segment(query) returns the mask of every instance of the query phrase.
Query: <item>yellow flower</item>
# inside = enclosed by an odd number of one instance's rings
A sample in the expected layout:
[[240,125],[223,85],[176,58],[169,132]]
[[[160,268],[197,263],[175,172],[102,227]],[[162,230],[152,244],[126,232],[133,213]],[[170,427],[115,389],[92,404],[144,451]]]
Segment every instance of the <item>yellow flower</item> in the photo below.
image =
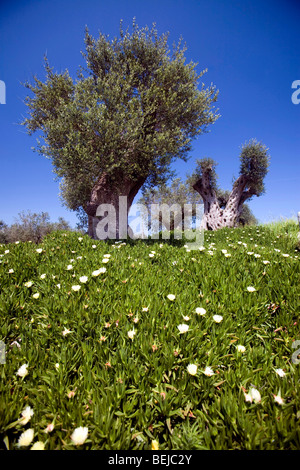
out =
[[154,450],[159,450],[159,442],[157,440],[153,440],[151,444],[151,449]]

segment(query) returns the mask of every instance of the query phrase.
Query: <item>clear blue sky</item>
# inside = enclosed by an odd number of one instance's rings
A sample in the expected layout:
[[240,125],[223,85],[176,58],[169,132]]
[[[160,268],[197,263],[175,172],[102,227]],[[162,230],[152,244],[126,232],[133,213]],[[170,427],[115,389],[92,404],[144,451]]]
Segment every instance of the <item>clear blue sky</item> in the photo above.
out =
[[43,59],[45,54],[56,71],[69,70],[72,75],[84,61],[80,53],[84,48],[84,30],[86,25],[95,37],[100,31],[113,37],[118,35],[120,19],[124,20],[124,27],[131,26],[133,17],[141,27],[155,22],[159,33],[170,32],[170,46],[182,36],[187,45],[187,59],[198,63],[197,71],[209,68],[202,81],[207,85],[213,82],[220,91],[217,105],[221,116],[208,133],[194,141],[190,161],[173,164],[179,176],[185,178],[186,173],[193,170],[197,158],[208,156],[216,160],[220,186],[230,190],[233,176],[238,176],[240,146],[252,137],[260,140],[268,147],[271,158],[270,170],[266,179],[266,194],[249,202],[251,209],[261,223],[284,217],[293,217],[300,209],[300,105],[292,104],[292,82],[300,79],[300,0],[294,0],[74,0],[10,1],[0,0],[0,79],[6,83],[6,104],[0,104],[0,157],[1,161],[0,218],[10,225],[21,210],[48,211],[53,222],[62,216],[75,226],[77,221],[76,216],[62,206],[58,196],[59,188],[52,172],[51,162],[33,151],[37,138],[27,136],[24,128],[19,125],[27,111],[24,101],[27,91],[22,85],[26,80],[32,81],[33,74],[44,80]]

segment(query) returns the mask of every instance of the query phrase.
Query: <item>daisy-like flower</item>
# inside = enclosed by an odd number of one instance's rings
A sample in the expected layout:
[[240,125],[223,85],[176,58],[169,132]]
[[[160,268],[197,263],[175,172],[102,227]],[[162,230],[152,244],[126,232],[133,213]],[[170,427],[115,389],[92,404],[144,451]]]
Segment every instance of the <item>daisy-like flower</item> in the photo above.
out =
[[274,396],[274,401],[279,404],[282,405],[284,403],[284,399],[281,397],[281,393],[279,391],[278,395],[274,395],[276,394],[272,395]]
[[254,257],[259,258],[262,256],[259,254],[254,254]]
[[89,428],[80,426],[81,427],[76,428],[72,434],[71,437],[73,444],[78,445],[82,445],[85,441],[87,439],[88,433],[88,429]]
[[68,265],[66,269],[68,270],[72,270],[73,268],[73,266],[72,265]]
[[31,443],[34,437],[34,430],[30,428],[31,429],[28,429],[21,434],[18,440],[18,446],[29,446]]
[[178,330],[179,330],[180,334],[182,334],[188,331],[189,329],[189,325],[185,324],[181,324],[177,326]]
[[23,364],[18,370],[16,374],[21,377],[25,377],[28,373],[28,364]]
[[54,424],[53,423],[49,423],[51,424],[48,424],[44,431],[46,433],[52,432],[54,428]]
[[204,371],[204,373],[206,376],[210,376],[214,375],[214,373],[211,367],[206,367]]
[[144,307],[143,306],[142,311],[147,312],[148,312],[149,308],[148,310],[148,307]]
[[94,250],[97,246],[96,245],[92,245],[92,247]]
[[104,253],[103,258],[110,258],[111,256],[111,254],[105,254]]
[[129,338],[133,340],[134,336],[135,336],[136,332],[133,328],[132,330],[129,330],[128,333],[127,332]]
[[168,294],[167,297],[170,301],[174,301],[175,299],[175,295],[173,294]]
[[43,249],[41,248],[37,249],[36,250],[37,253],[42,253]]
[[227,257],[231,257],[231,254],[229,253],[225,253],[224,256]]
[[223,249],[221,250],[223,254],[226,254],[227,252],[227,250],[225,249]]
[[109,258],[103,258],[102,261],[102,263],[108,263],[109,262]]
[[197,374],[197,365],[193,364],[190,363],[187,367],[187,370],[189,374],[194,376],[195,375]]
[[284,377],[286,375],[284,371],[282,370],[284,369],[278,368],[280,369],[275,369],[276,375],[277,373],[280,377]]
[[149,256],[149,257],[153,258],[151,257],[154,257],[154,254],[152,253],[150,253]]
[[215,315],[214,314],[213,319],[216,323],[220,323],[223,319],[224,318],[220,315]]
[[249,391],[249,395],[251,399],[251,402],[257,403],[261,402],[261,397],[260,393],[256,388],[252,387]]
[[106,268],[103,267],[98,270],[93,271],[92,274],[93,277],[97,277],[98,276],[102,273],[106,272]]
[[79,291],[81,287],[80,285],[74,285],[73,287],[72,285],[72,290],[75,291]]
[[8,271],[10,274],[15,272],[14,271],[13,269],[9,269],[9,271]]
[[25,282],[24,285],[24,286],[29,288],[30,287],[34,284],[33,283],[32,281],[27,281],[29,282]]
[[78,237],[78,240],[81,241],[84,239],[82,237]]
[[5,250],[5,252],[3,253],[7,254],[11,251],[9,250]]
[[42,274],[40,277],[40,279],[45,279],[46,278],[46,274]]
[[197,307],[196,310],[196,314],[200,315],[202,316],[206,314],[206,310],[205,309],[201,307]]
[[289,254],[283,254],[282,252],[282,256],[285,257],[289,257]]
[[30,420],[34,413],[33,409],[29,406],[28,406],[22,411],[21,416],[22,414],[22,418],[19,419],[19,424],[26,425]]
[[56,287],[58,287],[60,290],[61,284],[57,284]]
[[266,260],[263,260],[263,263],[266,264],[270,264],[270,261]]
[[39,441],[38,441],[34,443],[30,450],[45,450],[45,446],[43,442]]
[[257,290],[253,287],[252,286],[248,286],[247,289],[248,292],[253,292]]
[[183,318],[185,321],[189,321],[190,319],[190,317],[188,316],[183,316]]
[[242,352],[241,353],[245,352],[246,349],[245,346],[241,345],[237,345],[237,347],[236,347],[238,352]]
[[35,299],[38,299],[40,295],[39,293],[36,293],[31,296]]
[[55,366],[56,369],[59,369],[59,363],[56,363]]
[[81,276],[79,279],[80,282],[82,283],[86,283],[88,281],[88,277],[86,276]]
[[65,336],[70,333],[71,333],[71,330],[70,330],[66,328],[65,327],[62,333],[63,336]]

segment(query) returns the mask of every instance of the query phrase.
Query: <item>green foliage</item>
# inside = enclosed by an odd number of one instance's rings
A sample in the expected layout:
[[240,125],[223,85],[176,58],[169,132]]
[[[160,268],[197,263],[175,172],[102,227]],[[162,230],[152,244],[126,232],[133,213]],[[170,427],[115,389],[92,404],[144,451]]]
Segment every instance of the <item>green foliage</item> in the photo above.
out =
[[188,182],[190,186],[192,186],[205,175],[209,176],[208,177],[208,181],[210,188],[217,192],[219,190],[217,182],[217,174],[215,169],[217,164],[214,160],[208,157],[204,157],[204,158],[196,160],[196,167],[192,174],[188,178]]
[[58,222],[51,222],[48,212],[34,213],[30,211],[24,212],[19,213],[15,222],[10,227],[3,223],[0,226],[0,243],[9,243],[30,241],[37,244],[41,242],[46,235],[54,231],[61,230],[68,231],[72,230],[69,224],[63,217],[59,217]]
[[170,164],[176,158],[186,159],[193,138],[202,133],[219,117],[212,107],[218,94],[214,86],[197,88],[205,70],[196,74],[196,63],[185,64],[185,49],[180,40],[171,53],[167,46],[168,34],[158,36],[154,26],[150,31],[148,27],[139,29],[134,20],[131,33],[120,28],[120,37],[111,40],[102,33],[95,40],[86,29],[85,40],[86,51],[82,54],[86,61],[86,67],[81,69],[75,82],[67,70],[63,73],[53,72],[46,59],[45,69],[46,79],[44,83],[35,76],[33,84],[25,84],[32,94],[26,100],[30,116],[23,121],[30,135],[39,130],[45,144],[40,142],[36,150],[52,160],[54,171],[61,180],[61,194],[67,206],[74,210],[85,206],[89,200],[91,191],[99,177],[104,173],[109,177],[111,185],[125,177],[135,180],[141,177],[147,180],[148,186],[167,179]]
[[252,194],[258,196],[264,193],[264,189],[265,190],[263,181],[268,171],[269,163],[270,158],[268,154],[268,150],[265,145],[260,142],[256,142],[255,138],[244,144],[240,156],[240,175],[247,177],[247,191]]
[[[294,450],[300,447],[299,418],[300,414],[299,365],[292,361],[293,343],[298,337],[299,303],[299,254],[295,252],[290,235],[298,223],[290,222],[274,232],[272,226],[253,226],[205,233],[204,251],[192,251],[166,243],[137,241],[126,243],[95,241],[86,236],[79,237],[75,232],[55,232],[48,234],[38,248],[28,242],[0,246],[0,339],[6,346],[6,363],[0,365],[0,448],[18,449],[18,439],[24,429],[33,428],[35,441],[43,441],[46,450],[76,449],[70,438],[75,428],[85,425],[89,432],[87,440],[77,448],[88,450],[136,450],[151,449],[151,441],[158,440],[160,450],[193,449],[224,450]],[[254,386],[261,395],[261,402],[247,402],[245,394],[249,392]],[[27,424],[18,423],[25,406],[30,406],[34,413]],[[28,374],[23,378],[15,374],[23,364],[28,364]],[[189,375],[187,368],[189,364],[197,365],[196,375]],[[188,324],[189,330],[181,334],[177,327],[183,323]],[[91,274],[102,267],[107,269],[97,276]],[[50,422],[55,426],[51,432],[44,433]],[[285,401],[281,404],[276,402],[273,396],[280,396]],[[195,312],[200,307],[206,310],[204,316]],[[222,322],[216,323],[214,315],[222,315]],[[206,367],[212,368],[213,375],[205,375]],[[245,346],[245,352],[239,352],[237,345]],[[127,335],[130,330],[136,331],[132,339]],[[278,375],[278,369],[283,369],[285,376]],[[169,293],[175,295],[174,301],[168,298]],[[78,285],[80,289],[76,292],[71,288]],[[248,286],[256,288],[251,292],[247,291]]]

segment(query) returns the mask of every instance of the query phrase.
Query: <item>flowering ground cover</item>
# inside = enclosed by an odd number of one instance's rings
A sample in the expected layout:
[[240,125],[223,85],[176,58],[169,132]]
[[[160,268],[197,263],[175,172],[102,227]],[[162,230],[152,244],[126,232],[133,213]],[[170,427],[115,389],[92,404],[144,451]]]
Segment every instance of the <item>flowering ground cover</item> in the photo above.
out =
[[179,449],[300,449],[300,396],[299,389],[300,367],[295,346],[299,340],[299,253],[296,248],[297,223],[291,222],[285,224],[220,230],[206,233],[203,249],[188,251],[184,243],[173,244],[166,241],[129,241],[121,243],[95,241],[75,233],[51,233],[39,246],[27,242],[0,246],[0,339],[5,349],[5,358],[0,365],[1,384],[0,413],[0,449],[107,449],[111,450],[148,449],[174,450]]

